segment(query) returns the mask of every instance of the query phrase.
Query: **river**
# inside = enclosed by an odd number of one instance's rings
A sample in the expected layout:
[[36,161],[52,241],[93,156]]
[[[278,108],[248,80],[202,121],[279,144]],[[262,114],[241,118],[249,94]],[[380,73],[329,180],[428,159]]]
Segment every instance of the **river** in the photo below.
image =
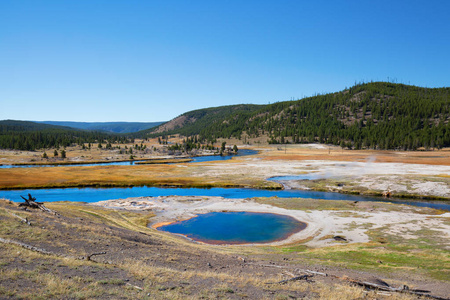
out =
[[23,201],[19,195],[25,196],[29,193],[40,201],[44,202],[63,201],[86,202],[95,202],[114,199],[123,199],[133,197],[146,197],[169,196],[173,195],[180,196],[218,196],[231,199],[240,198],[267,197],[292,198],[304,198],[334,200],[389,202],[400,204],[405,204],[422,207],[428,207],[450,211],[450,204],[446,202],[403,199],[386,198],[344,194],[338,193],[288,189],[290,190],[268,190],[241,188],[212,188],[208,189],[196,188],[171,188],[153,187],[141,186],[143,187],[119,188],[68,188],[46,189],[8,190],[0,190],[0,198],[9,199],[16,202]]
[[[34,164],[14,165],[8,164],[0,165],[0,168],[19,168],[42,167],[59,167],[63,166],[68,167],[81,167],[98,166],[109,165],[107,166],[116,165],[136,165],[137,162],[143,162],[146,160],[135,160],[131,161],[108,161],[96,163],[89,163],[63,164]],[[193,159],[188,163],[203,162],[220,161],[232,159],[234,157],[238,156],[242,156],[253,155],[259,152],[255,150],[244,149],[240,149],[236,155],[226,155],[222,156],[218,155],[213,155],[190,157]]]

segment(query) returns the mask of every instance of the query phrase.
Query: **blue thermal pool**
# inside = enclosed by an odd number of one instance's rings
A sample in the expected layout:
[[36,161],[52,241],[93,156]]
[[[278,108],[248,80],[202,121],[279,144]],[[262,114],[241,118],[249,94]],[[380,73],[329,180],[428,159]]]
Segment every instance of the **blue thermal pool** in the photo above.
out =
[[269,213],[241,212],[210,212],[212,213],[201,214],[193,218],[157,227],[158,230],[164,231],[185,236],[193,240],[210,244],[238,244],[261,243],[268,243],[286,239],[291,235],[306,228],[306,223],[301,222],[289,216]]

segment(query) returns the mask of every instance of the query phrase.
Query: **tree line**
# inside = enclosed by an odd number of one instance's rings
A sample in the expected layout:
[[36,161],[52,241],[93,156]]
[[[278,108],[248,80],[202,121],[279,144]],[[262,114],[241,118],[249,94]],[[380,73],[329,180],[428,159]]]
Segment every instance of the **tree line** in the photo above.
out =
[[125,143],[132,142],[135,140],[124,135],[112,134],[102,132],[77,130],[71,128],[65,127],[42,124],[31,122],[7,120],[5,121],[0,121],[0,148],[5,149],[12,149],[32,151],[39,149],[66,147],[76,144],[83,146],[86,143],[105,143],[110,145],[112,143]]

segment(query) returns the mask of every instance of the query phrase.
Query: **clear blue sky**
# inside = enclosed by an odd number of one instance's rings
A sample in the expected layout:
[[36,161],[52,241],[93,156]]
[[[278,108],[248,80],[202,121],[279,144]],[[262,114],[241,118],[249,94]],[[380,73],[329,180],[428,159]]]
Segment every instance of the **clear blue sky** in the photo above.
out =
[[71,1],[1,0],[0,5],[0,119],[78,121],[166,121],[187,111],[207,107],[243,103],[264,104],[310,96],[315,94],[339,91],[360,81],[395,81],[414,85],[432,87],[450,86],[450,1],[391,1],[302,1],[298,0],[266,1],[224,1],[76,0]]

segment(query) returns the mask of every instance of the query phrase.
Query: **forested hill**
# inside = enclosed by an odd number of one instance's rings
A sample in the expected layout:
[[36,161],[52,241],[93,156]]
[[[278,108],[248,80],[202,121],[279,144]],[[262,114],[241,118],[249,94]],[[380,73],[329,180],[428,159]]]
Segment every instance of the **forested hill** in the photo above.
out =
[[196,110],[185,113],[168,122],[157,127],[140,133],[140,134],[153,136],[156,135],[165,135],[178,133],[186,136],[190,136],[198,134],[202,130],[209,127],[212,124],[218,120],[224,120],[231,116],[237,115],[248,116],[263,107],[264,105],[239,104],[241,105],[235,105],[216,107]]
[[[207,115],[211,112],[204,109],[201,126],[196,126],[196,122],[181,122],[178,127],[157,131],[159,135],[178,133],[188,136],[199,135],[200,139],[210,140],[234,137],[241,138],[245,135],[252,137],[267,135],[269,143],[299,143],[316,142],[333,144],[355,149],[365,148],[414,150],[420,147],[431,148],[450,147],[450,88],[427,88],[382,82],[374,82],[356,85],[343,91],[330,94],[316,96],[295,101],[278,102],[270,105],[254,106],[247,110],[232,110],[225,114]],[[194,115],[192,111],[179,117]]]
[[94,143],[106,141],[110,143],[117,142],[126,142],[126,136],[101,132],[79,130],[67,127],[25,121],[5,120],[0,122],[0,148],[5,149],[33,150],[52,147],[69,146],[76,143],[80,144],[87,143]]
[[35,123],[41,123],[53,125],[63,126],[80,129],[95,131],[102,131],[118,133],[129,133],[136,132],[152,128],[158,126],[164,122],[81,122],[59,121],[40,121]]

